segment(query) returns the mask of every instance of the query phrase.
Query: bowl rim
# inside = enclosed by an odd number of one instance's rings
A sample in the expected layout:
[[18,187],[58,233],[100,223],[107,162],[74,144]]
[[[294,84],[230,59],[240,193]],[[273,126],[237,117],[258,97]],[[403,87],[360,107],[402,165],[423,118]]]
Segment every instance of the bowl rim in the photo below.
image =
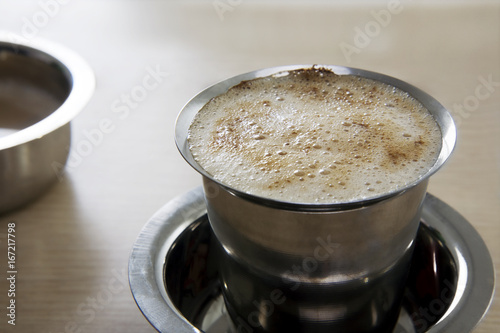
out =
[[0,150],[8,149],[40,138],[69,123],[82,109],[90,99],[95,89],[95,78],[93,70],[83,58],[73,51],[66,47],[54,42],[40,38],[27,39],[16,34],[5,31],[0,31],[0,47],[11,48],[16,53],[28,56],[32,56],[45,62],[49,65],[54,64],[62,68],[70,86],[69,94],[62,104],[54,111],[49,115],[36,123],[1,138],[0,139]]

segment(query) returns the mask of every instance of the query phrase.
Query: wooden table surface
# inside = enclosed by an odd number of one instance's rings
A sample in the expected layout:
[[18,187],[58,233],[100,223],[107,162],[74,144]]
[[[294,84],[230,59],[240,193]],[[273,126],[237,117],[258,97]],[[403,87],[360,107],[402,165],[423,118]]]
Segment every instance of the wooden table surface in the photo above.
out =
[[[127,268],[130,251],[138,234],[151,215],[172,198],[200,185],[201,179],[182,159],[174,145],[173,132],[176,116],[184,104],[201,89],[230,76],[260,68],[288,64],[331,64],[352,66],[388,74],[409,82],[430,93],[452,112],[458,125],[458,144],[450,162],[431,179],[429,191],[459,211],[480,233],[490,250],[497,272],[500,268],[500,3],[496,1],[397,1],[347,2],[307,1],[272,2],[243,0],[197,1],[94,1],[72,0],[11,1],[0,0],[0,27],[28,39],[43,38],[65,45],[82,55],[95,71],[97,85],[93,97],[73,123],[73,139],[69,165],[61,180],[36,201],[23,209],[0,216],[0,332],[154,332],[135,304],[128,285]],[[16,224],[17,247],[16,326],[7,324],[6,242],[8,223]],[[489,312],[474,332],[498,332],[500,325],[500,300],[497,293]],[[107,133],[96,134],[103,118],[112,123]]]

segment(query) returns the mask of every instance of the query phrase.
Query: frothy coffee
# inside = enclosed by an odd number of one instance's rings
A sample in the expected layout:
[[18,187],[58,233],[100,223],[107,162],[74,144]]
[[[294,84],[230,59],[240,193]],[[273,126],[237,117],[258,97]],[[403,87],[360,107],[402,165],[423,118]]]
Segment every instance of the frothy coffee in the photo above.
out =
[[304,203],[336,203],[356,201],[376,197],[398,189],[421,178],[433,165],[440,150],[441,134],[439,127],[430,112],[419,102],[402,90],[378,81],[350,75],[338,75],[326,69],[313,68],[291,71],[243,82],[231,88],[227,92],[212,99],[197,113],[190,127],[188,140],[193,157],[215,180],[240,191],[281,201]]

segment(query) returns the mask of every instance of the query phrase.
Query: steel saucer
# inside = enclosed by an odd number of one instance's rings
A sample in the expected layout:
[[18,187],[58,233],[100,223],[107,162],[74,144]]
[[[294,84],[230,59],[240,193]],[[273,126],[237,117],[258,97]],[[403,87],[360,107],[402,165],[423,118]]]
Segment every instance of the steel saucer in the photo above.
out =
[[[203,191],[200,187],[178,197],[163,206],[144,226],[135,243],[129,261],[129,280],[132,293],[139,308],[152,326],[160,332],[184,333],[191,332],[222,333],[230,332],[230,321],[227,316],[218,283],[216,266],[217,250],[206,215]],[[452,208],[434,196],[427,194],[422,215],[422,221],[417,240],[412,269],[408,280],[404,302],[398,323],[393,333],[450,332],[470,332],[480,321],[486,313],[493,298],[495,283],[494,269],[490,254],[479,234],[465,219]]]

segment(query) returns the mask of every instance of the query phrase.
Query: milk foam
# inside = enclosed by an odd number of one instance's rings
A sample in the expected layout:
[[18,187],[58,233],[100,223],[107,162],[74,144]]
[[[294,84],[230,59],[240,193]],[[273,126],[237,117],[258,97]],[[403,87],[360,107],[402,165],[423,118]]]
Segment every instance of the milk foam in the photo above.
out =
[[188,141],[195,160],[215,179],[231,187],[244,192],[281,201],[307,203],[336,203],[356,201],[376,197],[398,189],[422,177],[433,165],[440,150],[441,140],[440,129],[429,111],[416,100],[399,89],[374,80],[353,76],[337,75],[325,69],[310,69],[290,72],[243,82],[209,101],[196,115],[190,127]]

